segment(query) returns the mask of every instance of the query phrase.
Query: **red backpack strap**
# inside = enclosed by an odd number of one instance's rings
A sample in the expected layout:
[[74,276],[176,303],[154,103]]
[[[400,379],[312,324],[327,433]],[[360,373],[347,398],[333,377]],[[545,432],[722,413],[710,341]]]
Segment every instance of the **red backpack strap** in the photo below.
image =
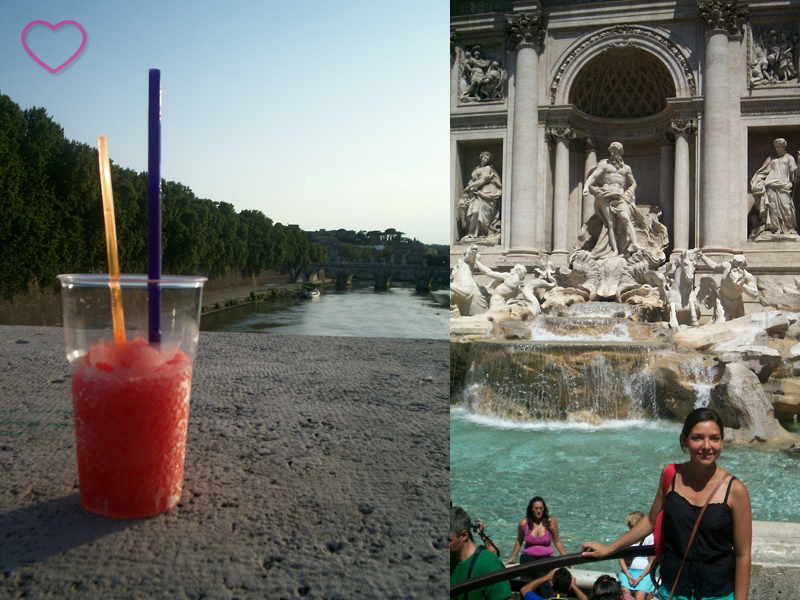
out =
[[674,463],[668,465],[665,469],[662,484],[663,491],[665,497],[668,492],[673,479],[674,479],[677,472],[678,465]]

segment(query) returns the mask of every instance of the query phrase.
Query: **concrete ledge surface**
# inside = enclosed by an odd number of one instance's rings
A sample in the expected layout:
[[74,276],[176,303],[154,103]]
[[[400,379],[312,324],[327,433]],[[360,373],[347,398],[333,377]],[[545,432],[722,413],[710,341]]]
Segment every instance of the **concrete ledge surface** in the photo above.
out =
[[183,497],[176,509],[151,519],[120,521],[90,514],[80,507],[69,377],[61,329],[13,326],[0,328],[0,598],[309,598],[443,598],[448,595],[447,560],[449,346],[447,341],[203,333],[194,372]]

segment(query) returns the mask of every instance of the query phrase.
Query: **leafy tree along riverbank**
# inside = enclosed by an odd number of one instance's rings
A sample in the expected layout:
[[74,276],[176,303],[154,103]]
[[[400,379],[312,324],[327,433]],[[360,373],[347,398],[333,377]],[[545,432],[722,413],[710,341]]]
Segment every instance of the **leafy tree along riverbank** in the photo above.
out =
[[[30,281],[36,281],[41,288],[56,286],[56,274],[71,272],[107,272],[107,267],[97,149],[65,138],[62,127],[51,119],[43,108],[22,109],[7,96],[0,94],[0,296],[9,297],[26,291]],[[275,223],[259,210],[243,210],[237,213],[232,204],[197,198],[189,187],[177,182],[162,180],[162,219],[163,271],[168,274],[201,274],[213,278],[234,269],[253,276],[269,269],[294,274],[309,264],[310,245],[306,233],[298,227]],[[147,175],[113,164],[111,168],[121,271],[127,273],[146,273]]]

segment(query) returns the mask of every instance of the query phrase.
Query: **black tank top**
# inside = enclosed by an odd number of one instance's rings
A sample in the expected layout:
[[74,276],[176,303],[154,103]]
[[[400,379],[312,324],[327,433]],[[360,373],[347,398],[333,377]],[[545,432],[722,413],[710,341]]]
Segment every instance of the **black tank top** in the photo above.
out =
[[[723,503],[710,503],[704,513],[680,576],[674,595],[688,597],[718,597],[731,594],[734,590],[735,561],[733,551],[733,522],[731,509],[727,502],[734,477],[731,477]],[[694,505],[674,490],[676,476],[666,497],[662,526],[664,549],[661,566],[662,586],[671,589],[677,575],[696,521],[702,507]]]

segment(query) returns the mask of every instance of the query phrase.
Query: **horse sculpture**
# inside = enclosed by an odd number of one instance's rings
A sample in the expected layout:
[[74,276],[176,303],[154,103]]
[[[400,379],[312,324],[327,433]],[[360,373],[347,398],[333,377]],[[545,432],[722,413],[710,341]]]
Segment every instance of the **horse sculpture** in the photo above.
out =
[[477,284],[473,274],[479,254],[477,245],[473,245],[466,249],[461,257],[451,271],[450,280],[450,309],[454,315],[456,310],[459,316],[473,316],[487,311],[489,303],[488,294],[485,289]]
[[699,258],[699,250],[693,249],[684,251],[675,259],[658,270],[663,273],[668,282],[665,305],[668,311],[669,328],[674,329],[679,329],[677,312],[688,309],[690,317],[690,326],[697,326],[700,314],[694,282],[696,266]]

